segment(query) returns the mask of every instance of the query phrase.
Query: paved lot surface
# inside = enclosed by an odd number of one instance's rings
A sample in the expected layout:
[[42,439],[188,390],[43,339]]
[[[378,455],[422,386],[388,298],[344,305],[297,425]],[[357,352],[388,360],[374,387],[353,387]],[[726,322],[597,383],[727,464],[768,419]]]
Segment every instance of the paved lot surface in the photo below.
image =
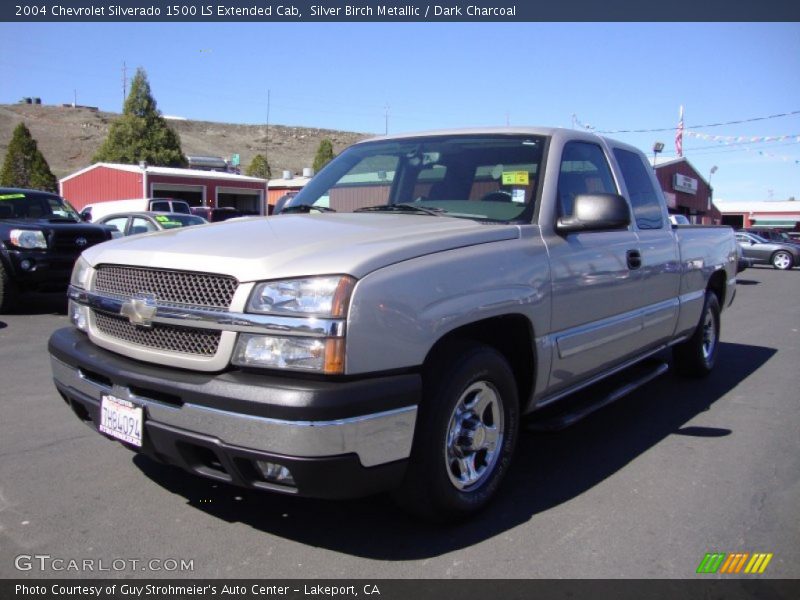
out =
[[215,484],[136,456],[81,424],[57,395],[51,383],[46,343],[49,332],[68,323],[59,302],[33,299],[22,312],[0,318],[0,577],[92,577],[92,572],[14,569],[15,556],[44,555],[67,560],[102,559],[107,568],[115,561],[170,559],[193,561],[193,572],[142,571],[142,563],[96,576],[311,578],[451,578],[692,577],[705,552],[774,552],[766,577],[800,578],[800,271],[778,272],[766,267],[744,271],[734,306],[723,315],[723,339],[717,371],[707,380],[694,383],[669,374],[563,433],[523,435],[514,466],[497,501],[474,521],[454,528],[431,528],[402,514],[384,497],[348,502],[327,502],[279,497]]

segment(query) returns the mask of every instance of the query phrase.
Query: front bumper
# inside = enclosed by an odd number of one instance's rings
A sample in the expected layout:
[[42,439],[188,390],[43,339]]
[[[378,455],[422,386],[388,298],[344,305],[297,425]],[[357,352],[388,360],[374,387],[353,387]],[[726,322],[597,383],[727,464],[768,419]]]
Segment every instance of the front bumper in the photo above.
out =
[[71,276],[73,266],[80,253],[64,253],[40,250],[26,250],[10,249],[5,252],[13,280],[20,288],[31,291],[52,292],[62,292],[67,289]]
[[[215,374],[192,372],[144,364],[98,348],[73,327],[55,331],[49,343],[55,387],[79,418],[98,428],[102,395],[110,394],[144,407],[144,446],[135,449],[154,458],[204,476],[240,485],[316,497],[338,498],[359,496],[393,488],[401,481],[410,452],[421,389],[419,374],[404,374],[349,381],[312,380],[237,371]],[[274,484],[261,478],[255,461],[271,462],[288,468],[297,484],[292,487]]]

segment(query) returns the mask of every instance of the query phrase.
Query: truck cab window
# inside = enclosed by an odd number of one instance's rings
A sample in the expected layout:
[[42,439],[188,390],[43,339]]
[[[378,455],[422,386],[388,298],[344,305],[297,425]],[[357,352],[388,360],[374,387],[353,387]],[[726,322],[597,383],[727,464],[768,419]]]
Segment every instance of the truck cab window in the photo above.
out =
[[566,144],[562,153],[558,183],[558,200],[559,216],[570,216],[573,212],[574,199],[578,194],[595,193],[618,193],[611,171],[603,151],[598,145],[586,142],[573,141]]

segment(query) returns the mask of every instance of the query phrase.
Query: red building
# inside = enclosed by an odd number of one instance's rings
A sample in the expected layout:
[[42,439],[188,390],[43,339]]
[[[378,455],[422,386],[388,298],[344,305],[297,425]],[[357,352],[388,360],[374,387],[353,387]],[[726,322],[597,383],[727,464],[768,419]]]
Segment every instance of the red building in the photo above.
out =
[[97,163],[59,180],[60,194],[79,210],[87,204],[112,200],[163,197],[186,200],[190,205],[216,207],[231,206],[245,213],[265,214],[266,180],[225,172],[177,168],[128,165],[108,163]]
[[685,215],[692,223],[701,224],[721,224],[721,213],[714,205],[712,200],[713,190],[709,184],[688,160],[685,157],[655,165],[656,176],[665,195],[670,213]]

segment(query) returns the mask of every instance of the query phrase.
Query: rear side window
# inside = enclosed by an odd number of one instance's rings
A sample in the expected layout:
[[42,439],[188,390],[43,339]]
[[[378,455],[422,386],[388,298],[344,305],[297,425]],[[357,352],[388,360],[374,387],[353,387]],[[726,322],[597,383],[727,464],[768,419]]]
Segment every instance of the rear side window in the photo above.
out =
[[151,203],[151,210],[158,212],[171,212],[170,203],[167,201],[155,201]]
[[574,199],[577,195],[596,193],[618,193],[610,168],[602,149],[596,145],[591,143],[574,141],[566,144],[562,153],[558,184],[558,199],[560,216],[569,216],[573,214]]
[[171,212],[179,213],[184,214],[191,214],[190,206],[184,202],[172,202],[172,207]]
[[643,230],[650,229],[661,229],[664,224],[662,206],[646,167],[640,155],[631,151],[615,148],[614,153],[623,175],[630,197],[630,201],[638,228]]

